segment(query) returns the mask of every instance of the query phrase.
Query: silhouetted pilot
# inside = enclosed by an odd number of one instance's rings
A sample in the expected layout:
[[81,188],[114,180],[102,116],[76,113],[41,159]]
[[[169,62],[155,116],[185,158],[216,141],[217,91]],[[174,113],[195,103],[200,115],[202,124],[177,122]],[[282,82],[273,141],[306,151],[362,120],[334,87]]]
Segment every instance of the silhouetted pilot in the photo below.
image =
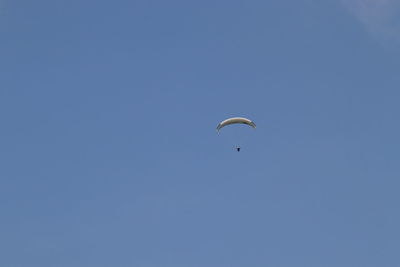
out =
[[236,147],[237,152],[240,152],[241,147],[240,149],[240,147]]

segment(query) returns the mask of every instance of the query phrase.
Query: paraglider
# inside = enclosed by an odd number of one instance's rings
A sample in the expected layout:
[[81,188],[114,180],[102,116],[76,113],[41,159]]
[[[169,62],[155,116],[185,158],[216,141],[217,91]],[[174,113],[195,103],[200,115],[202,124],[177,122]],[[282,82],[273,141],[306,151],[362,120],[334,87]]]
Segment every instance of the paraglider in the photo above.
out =
[[221,128],[222,128],[228,125],[235,124],[246,124],[254,128],[255,130],[256,126],[255,123],[250,120],[246,118],[238,117],[234,117],[225,120],[218,124],[217,129],[216,127],[217,132],[219,132]]
[[[219,131],[226,126],[234,124],[244,124],[249,126],[255,129],[256,127],[255,123],[249,119],[241,117],[232,117],[234,118],[230,118],[223,121],[218,124],[216,129],[219,134]],[[240,152],[241,148],[240,146],[236,146],[235,148],[237,152]]]

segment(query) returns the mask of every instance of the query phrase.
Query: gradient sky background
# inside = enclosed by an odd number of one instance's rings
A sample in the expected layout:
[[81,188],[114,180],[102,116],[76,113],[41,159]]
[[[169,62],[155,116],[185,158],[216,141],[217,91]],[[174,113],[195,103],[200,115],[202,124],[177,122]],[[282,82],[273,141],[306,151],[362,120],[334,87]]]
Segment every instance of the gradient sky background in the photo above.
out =
[[[400,266],[400,180],[399,104],[400,94],[400,38],[399,1],[350,0],[346,1],[280,0],[263,1],[211,0],[194,1],[172,0],[105,1],[101,0],[0,0],[0,266],[15,267],[129,267],[261,267],[267,266],[290,267],[351,267]],[[258,130],[252,131],[241,153],[235,152],[227,132],[218,136],[214,130],[218,122],[230,116],[246,116],[257,122]]]

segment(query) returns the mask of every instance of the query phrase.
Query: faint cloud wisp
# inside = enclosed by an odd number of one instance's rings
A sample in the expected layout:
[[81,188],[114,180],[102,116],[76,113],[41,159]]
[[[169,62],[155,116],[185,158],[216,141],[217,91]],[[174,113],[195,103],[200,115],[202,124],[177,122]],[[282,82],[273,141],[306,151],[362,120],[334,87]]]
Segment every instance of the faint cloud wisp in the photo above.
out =
[[366,27],[367,31],[373,35],[381,40],[395,39],[396,41],[400,41],[400,0],[341,0],[341,1],[348,11],[352,14]]

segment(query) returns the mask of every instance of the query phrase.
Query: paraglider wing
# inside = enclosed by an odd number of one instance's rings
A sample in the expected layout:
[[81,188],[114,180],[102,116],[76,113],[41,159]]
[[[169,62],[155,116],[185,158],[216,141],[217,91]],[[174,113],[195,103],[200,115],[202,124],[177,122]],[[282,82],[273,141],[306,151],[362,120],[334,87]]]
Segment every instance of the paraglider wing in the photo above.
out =
[[219,123],[216,129],[219,132],[220,129],[228,125],[235,124],[245,124],[250,126],[255,129],[256,127],[255,123],[250,120],[246,118],[238,117],[233,117],[235,118],[230,118]]

